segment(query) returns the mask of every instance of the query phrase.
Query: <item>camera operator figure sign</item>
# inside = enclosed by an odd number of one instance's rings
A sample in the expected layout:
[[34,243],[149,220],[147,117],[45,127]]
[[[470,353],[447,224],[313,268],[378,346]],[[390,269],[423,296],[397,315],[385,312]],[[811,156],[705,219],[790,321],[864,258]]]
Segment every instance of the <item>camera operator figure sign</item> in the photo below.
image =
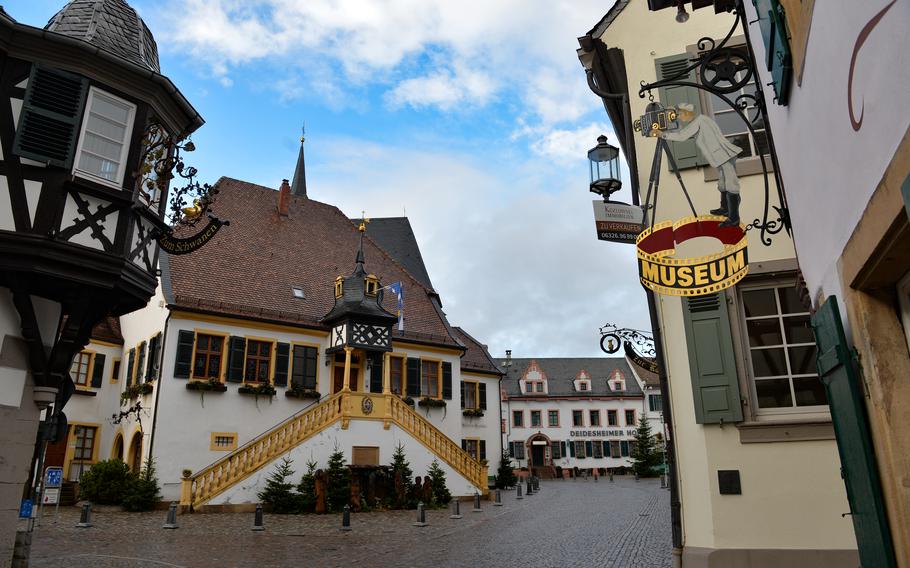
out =
[[715,121],[701,114],[695,113],[693,104],[682,103],[677,106],[677,117],[686,125],[677,131],[660,130],[658,136],[665,140],[681,142],[693,138],[698,149],[711,166],[718,170],[718,189],[720,193],[720,208],[709,211],[713,215],[722,215],[728,218],[719,227],[728,227],[739,226],[740,185],[735,166],[736,160],[743,149],[728,141]]

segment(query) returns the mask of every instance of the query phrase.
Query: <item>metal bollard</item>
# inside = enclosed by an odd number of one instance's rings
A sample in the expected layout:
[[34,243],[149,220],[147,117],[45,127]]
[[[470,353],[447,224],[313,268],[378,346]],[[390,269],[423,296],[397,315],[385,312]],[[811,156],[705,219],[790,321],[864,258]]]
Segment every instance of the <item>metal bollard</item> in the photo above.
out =
[[495,492],[495,496],[493,505],[496,506],[502,506],[501,493],[500,489],[496,489]]
[[453,499],[453,507],[454,513],[449,517],[452,519],[461,519],[462,515],[460,513],[460,503],[457,497]]
[[523,499],[522,492],[522,486],[520,482],[517,485],[517,494],[516,499],[520,500]]
[[425,512],[425,508],[423,502],[418,502],[417,509],[417,521],[411,524],[416,527],[424,527],[428,525],[426,521]]
[[91,520],[91,504],[92,503],[88,502],[83,504],[81,509],[80,520],[76,527],[81,528],[89,528],[93,526]]
[[640,478],[638,473],[636,471],[635,476],[635,481],[638,482]]
[[661,474],[661,483],[660,487],[662,488],[666,488],[667,486],[667,479],[665,474]]
[[254,525],[252,528],[253,531],[264,531],[263,513],[263,509],[261,504],[257,504],[255,511],[254,518]]
[[342,526],[339,530],[347,532],[352,530],[350,524],[350,509],[349,505],[345,505],[343,509],[342,522]]
[[474,508],[471,512],[482,512],[481,503],[481,497],[479,493],[475,491],[474,500]]
[[535,476],[531,479],[533,480],[534,491],[537,492],[540,490],[539,477]]
[[532,484],[530,477],[527,478],[526,487],[526,495],[530,497],[533,493]]
[[177,524],[176,516],[177,516],[177,502],[171,502],[168,510],[166,518],[166,522],[163,526],[164,529],[175,529],[179,528]]
[[612,469],[609,473],[609,482],[612,483],[614,482],[614,475],[612,471]]

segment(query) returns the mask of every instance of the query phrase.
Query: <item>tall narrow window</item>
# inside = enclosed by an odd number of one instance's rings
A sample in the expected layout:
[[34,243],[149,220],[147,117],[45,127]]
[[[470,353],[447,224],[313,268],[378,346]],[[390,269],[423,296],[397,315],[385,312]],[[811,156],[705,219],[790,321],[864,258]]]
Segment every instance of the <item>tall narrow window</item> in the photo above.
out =
[[404,366],[404,357],[390,357],[390,389],[392,393],[403,396],[405,395]]
[[73,382],[78,386],[88,386],[88,372],[92,354],[84,351],[77,354],[73,361],[70,372]]
[[608,426],[618,426],[617,410],[607,410]]
[[421,378],[421,395],[431,398],[440,398],[440,389],[439,380],[440,376],[439,369],[439,363],[435,361],[421,361],[422,365]]
[[97,427],[89,426],[75,425],[73,430],[74,442],[74,451],[69,474],[70,480],[78,480],[87,469],[84,465],[92,463],[93,459],[96,440]]
[[634,426],[636,423],[635,414],[635,410],[625,410],[625,422],[627,426]]
[[583,414],[583,410],[573,410],[572,413],[573,426],[578,427],[584,426]]
[[268,342],[252,340],[248,340],[246,348],[246,362],[244,378],[246,382],[269,382],[269,370],[271,355],[272,344]]
[[548,421],[550,427],[559,427],[559,410],[548,410]]
[[584,441],[574,441],[575,449],[575,457],[580,459],[587,458],[586,454],[585,450],[586,450]]
[[649,406],[649,410],[653,412],[658,412],[662,411],[662,400],[661,395],[649,394],[648,396]]
[[512,416],[513,418],[513,427],[523,427],[524,425],[523,420],[524,412],[520,410],[513,410]]
[[464,381],[464,408],[469,409],[475,409],[479,408],[478,395],[477,396],[478,387],[478,383],[474,381]]
[[590,410],[589,412],[590,422],[590,426],[601,426],[601,414],[599,410]]
[[75,172],[91,179],[121,189],[124,174],[126,157],[136,106],[98,89],[91,88],[86,106],[87,110],[77,150]]
[[531,428],[537,428],[541,427],[541,410],[531,410]]
[[211,379],[220,380],[220,375],[224,338],[220,336],[201,334],[197,334],[196,352],[193,370],[193,378],[202,379]]
[[463,439],[462,442],[463,449],[475,460],[479,460],[479,441],[476,439]]

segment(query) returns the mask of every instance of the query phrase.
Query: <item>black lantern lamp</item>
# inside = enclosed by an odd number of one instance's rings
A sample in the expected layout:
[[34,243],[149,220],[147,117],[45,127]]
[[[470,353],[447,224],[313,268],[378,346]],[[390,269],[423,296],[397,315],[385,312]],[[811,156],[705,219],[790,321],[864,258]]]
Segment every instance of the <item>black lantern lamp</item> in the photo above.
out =
[[609,144],[605,135],[600,135],[597,140],[598,144],[587,153],[590,164],[590,191],[602,196],[606,202],[611,194],[621,189],[622,185],[619,168],[619,149]]

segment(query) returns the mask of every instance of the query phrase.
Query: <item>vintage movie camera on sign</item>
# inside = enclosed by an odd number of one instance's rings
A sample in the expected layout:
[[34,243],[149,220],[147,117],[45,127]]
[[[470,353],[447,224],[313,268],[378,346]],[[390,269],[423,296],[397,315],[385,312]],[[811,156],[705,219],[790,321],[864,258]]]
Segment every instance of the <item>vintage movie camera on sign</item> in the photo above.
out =
[[638,119],[633,122],[633,128],[636,132],[640,132],[645,137],[657,137],[660,131],[671,131],[679,129],[678,115],[678,111],[676,107],[665,108],[658,102],[651,102],[648,105],[644,114]]

